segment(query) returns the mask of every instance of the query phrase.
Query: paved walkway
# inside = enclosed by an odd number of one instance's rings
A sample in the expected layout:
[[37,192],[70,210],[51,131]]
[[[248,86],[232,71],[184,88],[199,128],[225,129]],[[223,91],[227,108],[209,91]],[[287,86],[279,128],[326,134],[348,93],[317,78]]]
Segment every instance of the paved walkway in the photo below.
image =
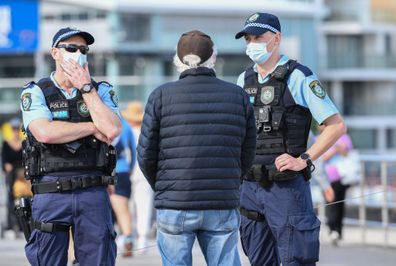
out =
[[[325,228],[323,228],[321,238],[321,261],[317,264],[320,266],[370,266],[374,265],[391,266],[395,265],[396,253],[396,231],[392,230],[388,232],[388,236],[391,246],[386,248],[377,244],[380,244],[384,236],[382,231],[378,229],[368,229],[366,241],[370,244],[362,245],[358,227],[347,227],[345,230],[344,239],[337,248],[331,245],[326,233]],[[20,239],[16,240],[8,240],[2,239],[0,242],[0,266],[24,266],[28,264],[25,258],[23,249],[24,241]],[[143,255],[136,255],[132,258],[123,258],[119,256],[116,266],[127,266],[125,265],[142,266],[161,265],[161,260],[153,239],[147,249],[147,253]],[[199,248],[196,244],[193,251],[193,259],[194,265],[206,265],[203,257],[200,252]],[[249,265],[248,261],[241,250],[242,265]]]

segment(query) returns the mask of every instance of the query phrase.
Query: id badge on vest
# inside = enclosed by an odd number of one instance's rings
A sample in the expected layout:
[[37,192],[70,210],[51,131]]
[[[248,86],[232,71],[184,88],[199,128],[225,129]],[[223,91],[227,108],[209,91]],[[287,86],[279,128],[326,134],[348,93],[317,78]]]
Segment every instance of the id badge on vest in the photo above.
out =
[[54,119],[59,120],[68,120],[70,117],[69,109],[69,105],[67,100],[61,100],[59,101],[51,102],[49,106],[49,108],[52,114]]

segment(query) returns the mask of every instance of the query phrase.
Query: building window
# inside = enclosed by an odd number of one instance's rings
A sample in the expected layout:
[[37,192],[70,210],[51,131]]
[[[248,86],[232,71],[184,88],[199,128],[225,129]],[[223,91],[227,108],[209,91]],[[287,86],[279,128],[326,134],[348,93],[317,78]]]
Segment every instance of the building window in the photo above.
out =
[[392,129],[388,129],[387,132],[387,148],[391,149],[395,149],[396,147],[396,129],[394,128]]
[[145,42],[150,40],[150,18],[148,15],[132,14],[121,14],[121,25],[122,37],[120,41],[141,42]]
[[376,146],[377,133],[376,129],[357,129],[351,128],[348,132],[352,139],[353,140],[354,148],[359,149],[373,150],[377,148]]
[[98,19],[102,19],[106,18],[106,12],[102,11],[98,11],[96,14],[96,18]]
[[70,21],[72,19],[72,15],[69,13],[65,13],[61,14],[61,20],[64,21]]
[[327,37],[328,49],[328,68],[343,68],[360,67],[364,67],[363,56],[363,40],[362,36],[339,36],[331,35]]
[[82,12],[84,13],[79,13],[78,16],[78,20],[88,20],[88,13],[86,12]]
[[30,55],[18,56],[14,54],[11,56],[0,56],[0,77],[3,78],[29,77],[33,77],[35,73],[34,55]]

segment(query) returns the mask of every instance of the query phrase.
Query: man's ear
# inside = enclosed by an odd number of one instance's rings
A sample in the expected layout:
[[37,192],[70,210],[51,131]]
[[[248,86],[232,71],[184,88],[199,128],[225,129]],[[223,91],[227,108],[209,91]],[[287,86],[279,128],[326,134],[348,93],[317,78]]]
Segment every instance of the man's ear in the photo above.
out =
[[276,43],[279,45],[281,41],[281,33],[279,32],[277,32],[275,36]]
[[56,61],[60,60],[62,55],[61,54],[60,50],[56,48],[51,48],[51,54],[52,58]]

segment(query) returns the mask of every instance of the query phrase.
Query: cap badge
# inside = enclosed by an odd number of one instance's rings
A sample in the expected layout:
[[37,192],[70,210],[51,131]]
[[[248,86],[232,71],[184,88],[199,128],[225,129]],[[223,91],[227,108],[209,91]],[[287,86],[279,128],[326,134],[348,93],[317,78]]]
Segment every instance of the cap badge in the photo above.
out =
[[260,14],[256,13],[252,15],[248,18],[248,22],[253,22],[257,20],[259,16],[259,15]]

